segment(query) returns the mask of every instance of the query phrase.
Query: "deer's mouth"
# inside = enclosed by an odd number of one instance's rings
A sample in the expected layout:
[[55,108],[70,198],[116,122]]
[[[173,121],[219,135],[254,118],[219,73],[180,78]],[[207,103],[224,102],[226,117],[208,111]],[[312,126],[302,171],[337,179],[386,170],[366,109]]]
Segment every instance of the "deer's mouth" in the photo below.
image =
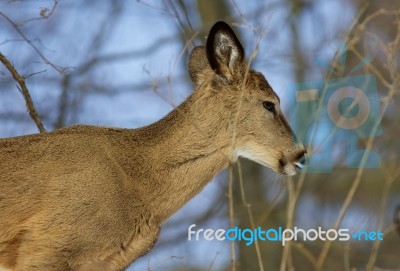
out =
[[240,156],[249,159],[262,165],[270,168],[277,172],[287,176],[291,176],[296,174],[305,167],[307,162],[306,155],[306,150],[302,148],[299,149],[286,155],[282,152],[278,152],[267,155],[261,152],[256,148],[240,148],[236,150],[235,156],[236,158]]
[[307,153],[305,149],[304,149],[295,154],[292,159],[288,159],[287,157],[283,156],[282,157],[279,161],[280,168],[281,173],[289,176],[293,176],[294,175],[300,171],[306,166],[307,162],[306,153]]
[[294,163],[290,163],[286,164],[283,168],[281,173],[288,176],[292,176],[298,173],[301,169],[301,168]]

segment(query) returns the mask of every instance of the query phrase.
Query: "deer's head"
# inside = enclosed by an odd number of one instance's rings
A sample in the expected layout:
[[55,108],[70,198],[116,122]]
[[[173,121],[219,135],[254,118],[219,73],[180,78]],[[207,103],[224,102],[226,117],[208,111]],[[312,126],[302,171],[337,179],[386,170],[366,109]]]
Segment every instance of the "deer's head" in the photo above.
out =
[[196,91],[203,91],[217,101],[213,106],[223,107],[227,112],[215,117],[223,118],[223,122],[232,132],[233,157],[241,156],[269,167],[278,172],[288,175],[293,175],[304,166],[306,150],[297,140],[281,110],[279,98],[261,73],[250,69],[245,59],[243,47],[231,28],[225,22],[217,22],[212,28],[208,36],[206,46],[199,46],[192,51],[189,62],[189,74],[196,87]]

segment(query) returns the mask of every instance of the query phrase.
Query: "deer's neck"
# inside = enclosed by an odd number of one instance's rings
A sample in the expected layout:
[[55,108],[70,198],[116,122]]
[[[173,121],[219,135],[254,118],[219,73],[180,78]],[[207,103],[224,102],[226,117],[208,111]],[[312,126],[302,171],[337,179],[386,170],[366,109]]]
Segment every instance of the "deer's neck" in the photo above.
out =
[[147,134],[153,137],[148,139],[152,144],[148,146],[152,159],[151,177],[148,184],[151,189],[146,191],[151,210],[155,210],[160,220],[164,220],[181,208],[184,204],[201,190],[212,178],[226,167],[233,160],[231,144],[231,137],[229,133],[230,127],[222,125],[224,116],[224,108],[212,108],[212,104],[207,97],[196,97],[196,92],[184,103],[161,120],[143,129]]

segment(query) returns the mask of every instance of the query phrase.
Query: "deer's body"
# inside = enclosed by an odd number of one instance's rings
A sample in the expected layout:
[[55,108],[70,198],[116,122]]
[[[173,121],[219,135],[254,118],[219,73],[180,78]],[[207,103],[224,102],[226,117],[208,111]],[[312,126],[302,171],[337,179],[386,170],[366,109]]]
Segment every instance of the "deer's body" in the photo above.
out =
[[[304,156],[304,148],[293,144],[291,131],[279,110],[267,112],[261,104],[261,109],[254,109],[265,100],[275,104],[280,102],[261,74],[248,70],[247,81],[243,84],[244,68],[243,59],[235,59],[241,52],[236,40],[226,40],[225,47],[232,46],[227,64],[221,57],[228,53],[217,46],[213,55],[209,51],[213,44],[207,44],[207,55],[204,47],[197,47],[192,54],[188,69],[196,86],[195,92],[181,105],[161,120],[149,126],[137,129],[122,129],[88,126],[73,126],[47,133],[0,140],[0,267],[16,270],[44,270],[48,271],[87,270],[123,270],[133,261],[151,249],[157,239],[160,225],[197,193],[219,172],[240,156],[245,156],[285,174],[295,174],[298,161]],[[230,37],[234,33],[224,24],[218,23],[211,32],[208,43],[213,43],[214,39]],[[240,103],[238,97],[242,87],[247,89]],[[268,130],[264,126],[270,122],[277,123]],[[268,138],[268,134],[278,135]]]

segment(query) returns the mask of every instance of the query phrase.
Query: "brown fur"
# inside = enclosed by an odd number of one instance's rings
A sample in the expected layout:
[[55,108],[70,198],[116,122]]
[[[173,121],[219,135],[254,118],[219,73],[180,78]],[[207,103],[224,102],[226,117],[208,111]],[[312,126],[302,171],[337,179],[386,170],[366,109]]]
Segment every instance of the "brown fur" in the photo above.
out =
[[[291,131],[279,108],[279,100],[263,76],[258,72],[250,71],[245,79],[246,67],[243,55],[239,58],[235,57],[237,46],[235,39],[217,43],[216,47],[197,47],[191,55],[188,69],[197,89],[186,101],[161,120],[151,125],[138,129],[121,129],[78,125],[48,133],[24,136],[0,140],[0,267],[21,271],[114,270],[122,270],[136,259],[149,251],[157,240],[160,225],[202,189],[210,179],[242,155],[286,174],[294,174],[296,170],[294,164],[305,152],[302,146],[294,144]],[[222,22],[214,25],[213,40],[218,40],[219,34],[232,35]],[[267,111],[262,104],[263,100],[276,103],[276,114]],[[207,58],[215,57],[219,72],[209,65]],[[227,63],[235,59],[234,66]],[[216,50],[211,55],[207,50]]]

